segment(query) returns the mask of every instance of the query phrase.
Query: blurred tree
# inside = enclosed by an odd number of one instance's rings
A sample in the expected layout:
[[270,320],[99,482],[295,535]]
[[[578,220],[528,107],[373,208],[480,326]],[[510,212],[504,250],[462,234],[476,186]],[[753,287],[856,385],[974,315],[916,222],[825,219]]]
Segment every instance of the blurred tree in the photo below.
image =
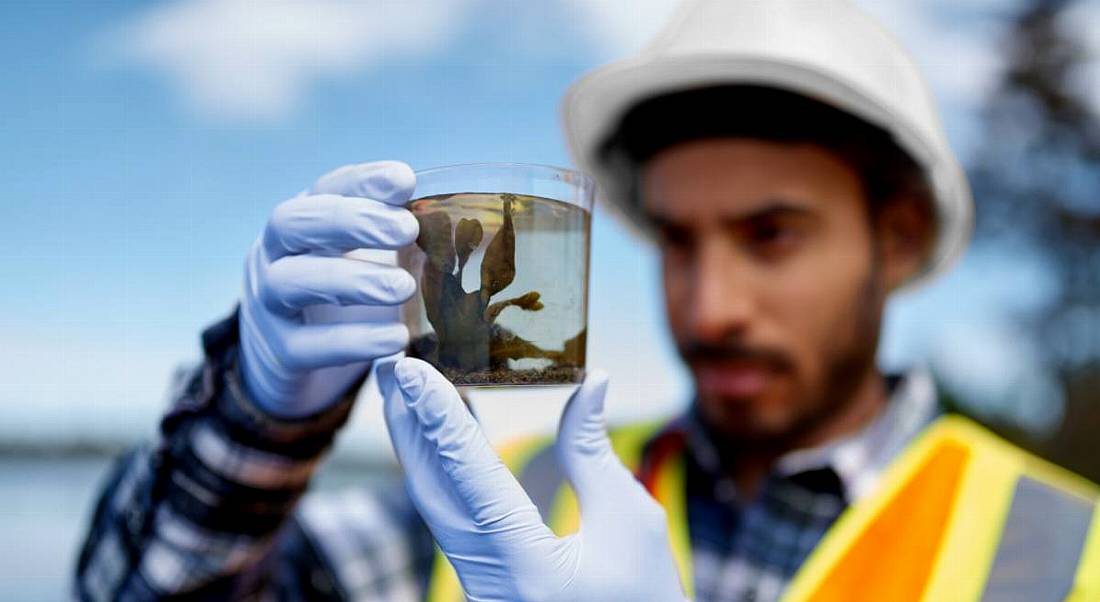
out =
[[1085,66],[1098,57],[1089,57],[1086,41],[1075,34],[1089,29],[1070,27],[1069,17],[1076,3],[1090,0],[1026,0],[1014,17],[1003,43],[1006,61],[1002,79],[984,107],[985,146],[976,154],[970,171],[979,213],[975,245],[989,242],[1022,246],[1046,259],[1057,287],[1052,302],[1033,315],[1019,316],[1021,323],[1039,344],[1046,368],[1064,390],[1065,420],[1059,431],[1047,440],[1030,442],[1032,447],[1055,461],[1100,481],[1100,125],[1096,108],[1089,105],[1087,86],[1100,84],[1086,79]]

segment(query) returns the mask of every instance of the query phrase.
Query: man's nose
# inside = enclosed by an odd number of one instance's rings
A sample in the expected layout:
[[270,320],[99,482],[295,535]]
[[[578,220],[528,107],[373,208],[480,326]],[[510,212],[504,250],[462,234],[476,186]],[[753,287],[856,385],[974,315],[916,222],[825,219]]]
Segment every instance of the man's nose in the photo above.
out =
[[755,310],[753,276],[751,271],[725,241],[713,241],[702,245],[697,256],[689,319],[694,337],[700,341],[719,342],[736,335],[743,335],[750,325]]

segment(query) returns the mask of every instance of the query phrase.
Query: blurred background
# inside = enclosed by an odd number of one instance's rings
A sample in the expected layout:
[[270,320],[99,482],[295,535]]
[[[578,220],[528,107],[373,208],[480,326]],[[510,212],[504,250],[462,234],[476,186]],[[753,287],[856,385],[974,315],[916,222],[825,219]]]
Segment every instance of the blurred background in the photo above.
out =
[[[243,257],[271,208],[335,166],[378,159],[402,159],[417,169],[460,162],[511,161],[569,165],[556,113],[561,92],[582,72],[637,49],[675,7],[675,0],[279,0],[7,0],[0,5],[4,92],[0,97],[4,194],[0,212],[0,542],[0,599],[51,600],[66,597],[68,576],[98,482],[115,453],[154,434],[172,371],[199,358],[199,330],[231,311],[239,291]],[[885,367],[928,364],[957,405],[1018,441],[1095,479],[1100,479],[1100,14],[1100,3],[1083,0],[861,0],[861,4],[901,38],[924,68],[943,107],[948,136],[970,171],[979,213],[976,242],[950,276],[891,302],[880,358]],[[610,411],[616,421],[666,414],[682,408],[690,391],[665,332],[654,253],[597,209],[593,233],[589,361],[612,372]],[[360,481],[392,467],[376,394],[368,386],[321,479],[321,487]],[[493,439],[553,428],[562,399],[481,393],[473,399]]]

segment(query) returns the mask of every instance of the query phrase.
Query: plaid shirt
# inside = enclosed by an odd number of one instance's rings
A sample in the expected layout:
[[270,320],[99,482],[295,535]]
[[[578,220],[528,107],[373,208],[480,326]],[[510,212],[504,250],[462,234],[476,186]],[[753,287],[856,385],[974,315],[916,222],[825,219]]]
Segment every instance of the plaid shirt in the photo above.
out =
[[[279,420],[265,414],[244,394],[237,365],[236,314],[203,332],[206,361],[177,380],[172,408],[162,420],[158,442],[131,450],[115,464],[101,494],[77,566],[73,594],[81,600],[215,599],[300,600],[421,600],[424,595],[435,549],[429,532],[399,484],[305,494],[312,473],[348,415],[356,390],[321,414],[297,420]],[[934,395],[928,378],[919,374],[893,381],[893,395],[887,410],[861,433],[821,449],[795,452],[781,458],[756,499],[743,502],[720,468],[717,454],[692,412],[669,425],[681,430],[688,443],[688,511],[698,601],[773,600],[847,504],[872,490],[878,473],[935,413]]]

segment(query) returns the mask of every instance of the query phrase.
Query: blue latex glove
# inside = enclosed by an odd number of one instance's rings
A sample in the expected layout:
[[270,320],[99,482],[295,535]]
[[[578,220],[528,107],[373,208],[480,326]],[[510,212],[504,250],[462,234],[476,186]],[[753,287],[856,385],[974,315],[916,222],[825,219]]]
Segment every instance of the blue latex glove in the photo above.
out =
[[247,257],[240,313],[241,370],[247,391],[263,407],[279,417],[304,416],[324,409],[338,399],[368,368],[371,360],[403,350],[410,335],[400,320],[397,305],[411,297],[417,286],[409,272],[395,266],[345,257],[346,252],[358,249],[395,249],[416,241],[419,223],[405,205],[412,195],[416,179],[409,165],[396,161],[380,161],[346,166],[324,175],[310,188],[275,208],[261,236],[255,241]]
[[539,512],[490,445],[453,386],[439,372],[423,361],[408,358],[378,362],[377,374],[384,397],[385,416],[395,450],[405,472],[411,498],[441,548],[455,568],[468,598],[473,601],[666,602],[685,600],[669,544],[666,513],[614,454],[604,426],[603,407],[608,378],[602,373],[592,373],[569,401],[560,425],[556,449],[562,469],[578,496],[581,522],[579,532],[559,539],[542,521]]

